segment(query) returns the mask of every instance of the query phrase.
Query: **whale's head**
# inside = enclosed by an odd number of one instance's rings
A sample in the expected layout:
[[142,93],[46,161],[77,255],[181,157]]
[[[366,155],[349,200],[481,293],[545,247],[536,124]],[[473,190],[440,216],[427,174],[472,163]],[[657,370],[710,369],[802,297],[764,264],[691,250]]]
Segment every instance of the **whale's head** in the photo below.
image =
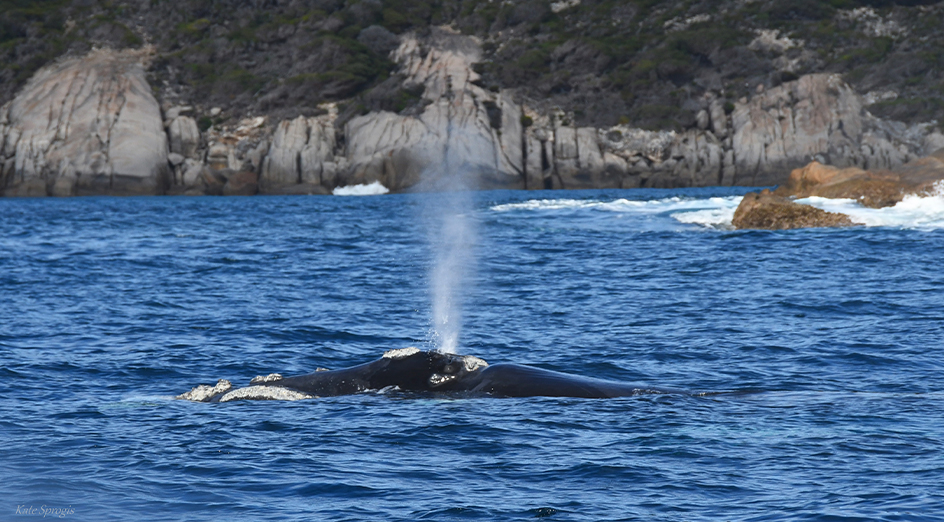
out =
[[489,365],[478,357],[444,353],[437,351],[423,351],[412,347],[385,352],[382,360],[386,361],[384,368],[375,374],[376,386],[381,388],[385,385],[395,385],[406,391],[443,391],[463,389],[462,381]]
[[449,354],[436,351],[431,353],[434,372],[429,376],[428,381],[430,388],[436,390],[447,390],[454,389],[471,375],[488,366],[487,362],[480,358],[472,356]]

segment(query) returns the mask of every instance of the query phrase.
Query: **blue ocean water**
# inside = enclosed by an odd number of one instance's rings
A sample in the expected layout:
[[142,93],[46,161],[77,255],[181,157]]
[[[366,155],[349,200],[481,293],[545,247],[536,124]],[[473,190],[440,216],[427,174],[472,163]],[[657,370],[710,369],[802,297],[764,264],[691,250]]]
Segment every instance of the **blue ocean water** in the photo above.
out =
[[576,374],[712,393],[687,395],[646,395],[616,399],[436,397],[387,392],[292,402],[189,403],[172,398],[198,384],[226,378],[241,386],[258,373],[297,374],[364,363],[392,348],[432,346],[430,273],[437,260],[435,193],[363,197],[103,198],[0,201],[0,520],[62,519],[67,520],[515,520],[762,521],[944,520],[944,270],[944,229],[922,224],[776,232],[732,231],[726,225],[743,189],[690,189],[559,192],[484,192],[472,194],[461,212],[474,231],[464,246],[474,264],[459,292],[462,302],[461,352],[495,362],[518,362]]

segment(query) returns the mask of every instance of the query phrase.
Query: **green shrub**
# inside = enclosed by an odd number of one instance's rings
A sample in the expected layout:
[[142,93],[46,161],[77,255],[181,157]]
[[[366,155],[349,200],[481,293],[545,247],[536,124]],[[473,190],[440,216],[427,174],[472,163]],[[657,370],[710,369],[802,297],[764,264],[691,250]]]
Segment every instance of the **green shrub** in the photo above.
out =
[[203,31],[211,25],[210,19],[205,18],[201,18],[188,22],[178,24],[177,29],[178,32],[190,37],[201,35]]
[[676,106],[655,104],[649,105],[648,104],[632,109],[630,116],[633,121],[642,128],[651,130],[672,129],[672,128],[680,130],[677,120],[683,110]]
[[520,58],[516,61],[516,67],[531,74],[542,74],[549,71],[549,53],[543,49],[532,49],[523,53]]
[[891,51],[894,43],[892,39],[887,37],[876,37],[868,40],[868,44],[866,47],[854,49],[840,56],[839,60],[846,63],[848,67],[860,64],[869,64],[881,62]]

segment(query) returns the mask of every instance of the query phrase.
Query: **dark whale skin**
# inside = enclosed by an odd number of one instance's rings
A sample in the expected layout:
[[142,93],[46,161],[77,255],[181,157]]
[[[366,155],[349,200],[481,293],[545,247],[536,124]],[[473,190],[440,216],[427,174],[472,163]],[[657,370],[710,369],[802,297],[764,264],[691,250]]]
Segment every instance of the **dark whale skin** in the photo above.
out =
[[[607,398],[631,396],[646,393],[685,393],[679,390],[636,385],[575,375],[519,364],[501,363],[467,372],[461,365],[461,357],[430,351],[399,359],[381,359],[369,363],[335,371],[322,371],[300,376],[290,377],[264,384],[285,387],[321,397],[344,395],[395,386],[403,391],[424,392],[463,392],[500,397],[530,397],[535,396],[589,398]],[[454,376],[450,381],[437,385],[430,382],[430,376],[435,374]]]
[[685,393],[680,390],[642,386],[575,375],[524,365],[509,363],[499,363],[477,371],[477,375],[466,378],[464,383],[470,392],[505,397],[532,397],[536,396],[553,397],[598,398],[611,398],[653,393]]
[[368,390],[378,390],[395,386],[403,391],[421,392],[438,391],[442,389],[430,382],[431,375],[448,375],[454,380],[460,380],[467,372],[463,364],[463,356],[455,356],[434,351],[425,351],[403,357],[391,358],[386,357],[364,364],[333,371],[326,370],[304,375],[288,377],[260,384],[267,386],[285,387],[319,397],[348,395]]
[[[270,388],[299,392],[303,395],[296,398],[330,397],[394,388],[407,392],[437,392],[458,393],[464,396],[610,398],[659,393],[689,394],[682,390],[644,386],[564,373],[526,365],[507,363],[489,365],[477,357],[448,354],[436,351],[422,351],[411,349],[389,351],[381,358],[368,363],[332,371],[324,370],[304,375],[282,377],[276,374],[253,379],[249,387],[233,391],[254,390],[246,399],[279,398],[278,393],[258,392]],[[195,399],[204,402],[227,402],[232,392],[222,391],[208,399]]]

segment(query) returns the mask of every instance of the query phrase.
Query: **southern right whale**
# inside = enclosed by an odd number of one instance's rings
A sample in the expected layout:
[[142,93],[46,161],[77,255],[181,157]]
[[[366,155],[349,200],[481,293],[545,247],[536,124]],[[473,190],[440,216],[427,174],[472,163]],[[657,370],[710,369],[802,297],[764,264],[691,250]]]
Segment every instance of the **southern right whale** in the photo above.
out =
[[516,397],[546,396],[551,397],[603,398],[630,396],[646,393],[689,393],[682,390],[644,386],[580,376],[524,365],[509,363],[490,365],[478,357],[407,348],[387,351],[379,360],[335,371],[323,370],[304,375],[285,377],[275,374],[253,378],[247,387],[233,389],[229,381],[221,380],[214,386],[198,386],[176,398],[202,402],[227,402],[235,400],[293,400],[353,394],[373,390],[396,389],[409,392],[449,392],[475,396]]

